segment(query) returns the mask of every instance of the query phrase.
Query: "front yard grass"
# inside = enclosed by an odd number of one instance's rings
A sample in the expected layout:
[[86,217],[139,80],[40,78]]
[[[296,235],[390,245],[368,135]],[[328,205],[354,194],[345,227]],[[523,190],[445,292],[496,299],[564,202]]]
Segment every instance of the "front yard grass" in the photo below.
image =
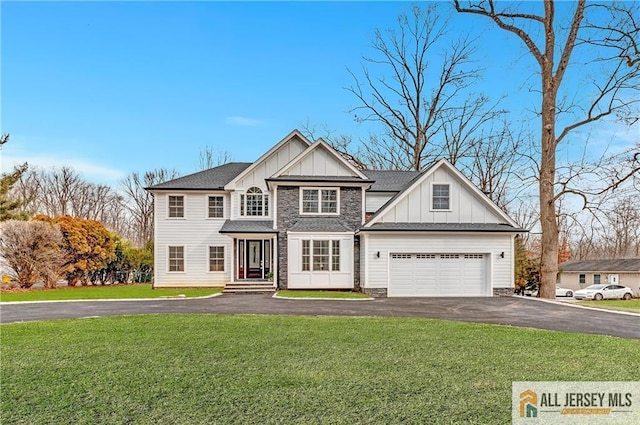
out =
[[613,300],[591,301],[583,301],[577,302],[577,304],[597,308],[629,312],[640,313],[640,299],[634,299],[630,300]]
[[1,423],[12,424],[130,424],[353,424],[357,423],[378,424],[418,423],[433,424],[498,424],[511,423],[511,381],[597,381],[640,380],[640,370],[626,361],[612,362],[606,359],[636,359],[640,350],[640,341],[608,337],[489,325],[409,318],[356,318],[231,315],[158,315],[51,321],[2,325],[2,360]]
[[223,288],[190,288],[152,289],[150,284],[133,284],[129,285],[115,285],[60,288],[54,289],[33,289],[29,291],[9,293],[0,293],[0,301],[4,302],[21,301],[68,300],[94,299],[120,299],[153,298],[170,297],[180,295],[184,295],[187,297],[196,297],[210,295],[221,292]]
[[317,298],[340,299],[370,299],[371,297],[365,294],[357,292],[347,291],[308,290],[281,290],[277,292],[278,297],[289,298]]

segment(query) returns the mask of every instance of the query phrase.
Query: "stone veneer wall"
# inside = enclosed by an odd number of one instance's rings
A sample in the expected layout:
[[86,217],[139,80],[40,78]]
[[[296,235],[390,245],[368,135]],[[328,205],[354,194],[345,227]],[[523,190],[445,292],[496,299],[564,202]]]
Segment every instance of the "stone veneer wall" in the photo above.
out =
[[[277,220],[276,227],[278,231],[278,289],[288,289],[288,246],[287,231],[298,222],[300,215],[300,207],[299,198],[301,189],[297,186],[277,186]],[[338,218],[342,225],[355,232],[362,225],[362,191],[361,187],[340,187],[340,214]],[[360,289],[360,246],[359,239],[355,236],[354,243],[354,289]],[[320,223],[325,217],[334,220],[336,216],[317,216],[316,218]]]
[[509,297],[514,295],[514,289],[512,288],[493,288],[493,295],[499,297]]
[[363,287],[362,292],[375,298],[386,298],[387,296],[387,289],[385,288],[364,288]]

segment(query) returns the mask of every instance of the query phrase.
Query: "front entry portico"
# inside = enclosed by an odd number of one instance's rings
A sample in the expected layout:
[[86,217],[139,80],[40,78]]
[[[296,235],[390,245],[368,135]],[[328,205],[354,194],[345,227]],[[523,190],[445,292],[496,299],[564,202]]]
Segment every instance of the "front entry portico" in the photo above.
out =
[[273,268],[273,243],[272,239],[239,239],[234,239],[235,244],[236,261],[235,276],[236,280],[268,280],[269,276],[272,276]]

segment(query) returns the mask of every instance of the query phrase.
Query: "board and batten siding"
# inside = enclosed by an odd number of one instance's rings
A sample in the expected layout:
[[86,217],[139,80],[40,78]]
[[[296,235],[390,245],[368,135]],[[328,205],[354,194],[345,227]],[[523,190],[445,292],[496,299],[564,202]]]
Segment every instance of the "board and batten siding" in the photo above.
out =
[[[269,193],[270,197],[269,202],[269,216],[260,219],[270,219],[273,215],[273,194],[268,192],[265,179],[273,176],[278,171],[283,168],[293,159],[304,151],[308,147],[305,143],[296,138],[292,138],[257,164],[248,172],[235,182],[236,191],[232,192],[231,219],[243,219],[247,217],[240,217],[240,195],[251,187],[258,187],[265,193]],[[252,216],[251,219],[259,219]]]
[[[431,223],[500,223],[505,221],[486,205],[486,201],[481,200],[474,194],[453,175],[443,168],[439,168],[426,178],[392,208],[376,220],[380,223],[414,222]],[[433,184],[446,183],[450,184],[450,211],[434,211],[431,204],[432,198],[432,186]]]
[[318,176],[327,177],[354,176],[354,173],[340,161],[336,157],[333,153],[327,151],[326,149],[320,147],[315,149],[298,161],[290,166],[283,174],[291,176]]
[[371,193],[367,192],[366,195],[365,205],[366,205],[365,211],[368,213],[375,213],[384,205],[394,196],[395,196],[396,192],[377,192]]
[[[154,287],[173,287],[222,286],[230,280],[231,273],[232,239],[218,232],[229,215],[230,207],[230,198],[227,193],[217,192],[177,192],[155,193],[154,200],[154,207],[156,212],[154,222],[154,258],[155,262],[154,275]],[[184,246],[185,258],[185,272],[168,272],[168,246]],[[225,272],[209,272],[209,246],[225,246]],[[168,195],[184,195],[185,209],[185,218],[168,218],[167,209]],[[216,196],[224,196],[224,218],[207,218],[207,200],[209,195]]]
[[[406,233],[388,234],[369,233],[361,236],[361,261],[362,269],[361,276],[364,288],[388,288],[388,281],[390,273],[390,253],[477,254],[486,254],[488,273],[490,277],[490,288],[510,288],[514,287],[513,276],[513,236],[508,234],[412,234]],[[504,258],[499,257],[504,251]]]

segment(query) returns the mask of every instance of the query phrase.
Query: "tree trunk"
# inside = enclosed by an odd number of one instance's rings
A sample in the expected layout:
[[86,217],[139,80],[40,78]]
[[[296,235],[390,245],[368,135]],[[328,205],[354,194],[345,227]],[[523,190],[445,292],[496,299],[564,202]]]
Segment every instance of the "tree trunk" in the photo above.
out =
[[[541,239],[540,285],[539,294],[540,298],[555,298],[555,290],[558,268],[559,232],[555,205],[556,157],[555,119],[556,115],[556,82],[553,76],[553,42],[551,46],[547,46],[547,51],[542,62],[542,104],[541,115],[542,131],[539,191],[540,207],[540,218],[542,234]],[[553,40],[553,36],[547,35],[547,41]]]

